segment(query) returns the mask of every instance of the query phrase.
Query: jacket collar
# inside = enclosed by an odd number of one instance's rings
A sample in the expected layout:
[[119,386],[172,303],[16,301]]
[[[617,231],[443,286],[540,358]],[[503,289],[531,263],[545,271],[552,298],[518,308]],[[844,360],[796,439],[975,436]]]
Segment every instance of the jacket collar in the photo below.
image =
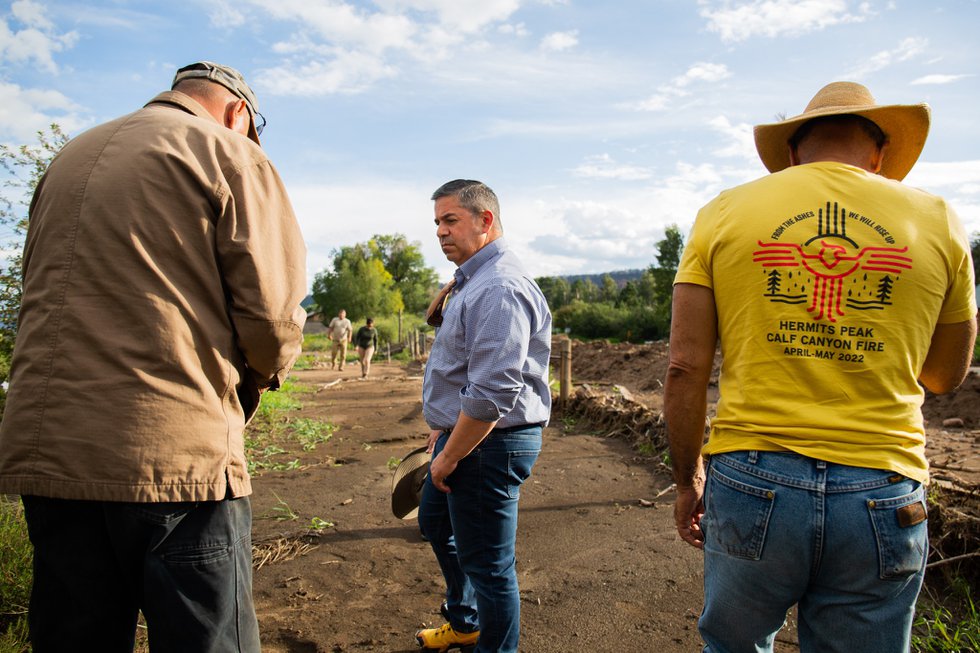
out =
[[144,108],[154,105],[168,105],[182,110],[191,114],[217,123],[218,121],[198,102],[186,94],[176,91],[166,91],[160,93],[146,104]]

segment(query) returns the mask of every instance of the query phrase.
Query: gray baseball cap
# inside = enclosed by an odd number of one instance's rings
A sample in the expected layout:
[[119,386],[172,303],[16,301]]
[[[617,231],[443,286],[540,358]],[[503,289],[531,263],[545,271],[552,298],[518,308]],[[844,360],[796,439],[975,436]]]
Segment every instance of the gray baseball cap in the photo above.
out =
[[248,135],[254,142],[259,143],[258,136],[265,124],[265,120],[259,112],[257,98],[240,72],[231,67],[207,61],[203,61],[190,64],[181,68],[176,73],[171,88],[175,87],[181,81],[194,78],[204,78],[221,85],[245,101],[252,119]]

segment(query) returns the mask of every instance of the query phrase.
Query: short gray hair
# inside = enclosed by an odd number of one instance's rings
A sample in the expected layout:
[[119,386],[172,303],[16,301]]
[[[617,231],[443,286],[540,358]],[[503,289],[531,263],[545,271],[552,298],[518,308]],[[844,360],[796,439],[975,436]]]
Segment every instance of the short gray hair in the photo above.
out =
[[491,212],[494,217],[494,229],[502,234],[502,226],[500,219],[499,201],[494,191],[485,184],[479,181],[473,180],[457,179],[444,184],[435,191],[430,199],[434,201],[444,197],[455,197],[463,208],[467,209],[475,218],[485,211]]

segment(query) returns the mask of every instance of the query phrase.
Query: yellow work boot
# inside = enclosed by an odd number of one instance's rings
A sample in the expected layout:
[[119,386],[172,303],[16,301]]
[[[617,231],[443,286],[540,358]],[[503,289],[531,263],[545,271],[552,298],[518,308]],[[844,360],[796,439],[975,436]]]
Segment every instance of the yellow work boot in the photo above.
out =
[[440,627],[421,630],[416,633],[417,642],[423,651],[443,653],[452,648],[458,648],[463,652],[472,651],[479,638],[479,631],[468,633],[458,633],[448,623]]

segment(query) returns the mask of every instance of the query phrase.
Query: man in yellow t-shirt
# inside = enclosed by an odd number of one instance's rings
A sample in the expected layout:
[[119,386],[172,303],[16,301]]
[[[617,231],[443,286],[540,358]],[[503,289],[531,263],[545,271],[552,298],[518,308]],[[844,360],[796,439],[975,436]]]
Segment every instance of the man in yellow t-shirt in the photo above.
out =
[[[758,153],[772,174],[720,194],[699,212],[676,276],[665,406],[678,497],[674,516],[680,537],[705,553],[705,607],[698,624],[708,651],[769,651],[788,609],[798,604],[800,651],[907,651],[915,601],[921,585],[928,545],[923,484],[928,478],[921,407],[924,387],[940,393],[952,390],[965,378],[977,333],[972,261],[965,230],[945,200],[900,183],[919,157],[929,128],[928,105],[878,105],[865,86],[839,81],[821,89],[800,116],[754,129]],[[706,390],[718,339],[723,357],[717,413],[703,448]]]

